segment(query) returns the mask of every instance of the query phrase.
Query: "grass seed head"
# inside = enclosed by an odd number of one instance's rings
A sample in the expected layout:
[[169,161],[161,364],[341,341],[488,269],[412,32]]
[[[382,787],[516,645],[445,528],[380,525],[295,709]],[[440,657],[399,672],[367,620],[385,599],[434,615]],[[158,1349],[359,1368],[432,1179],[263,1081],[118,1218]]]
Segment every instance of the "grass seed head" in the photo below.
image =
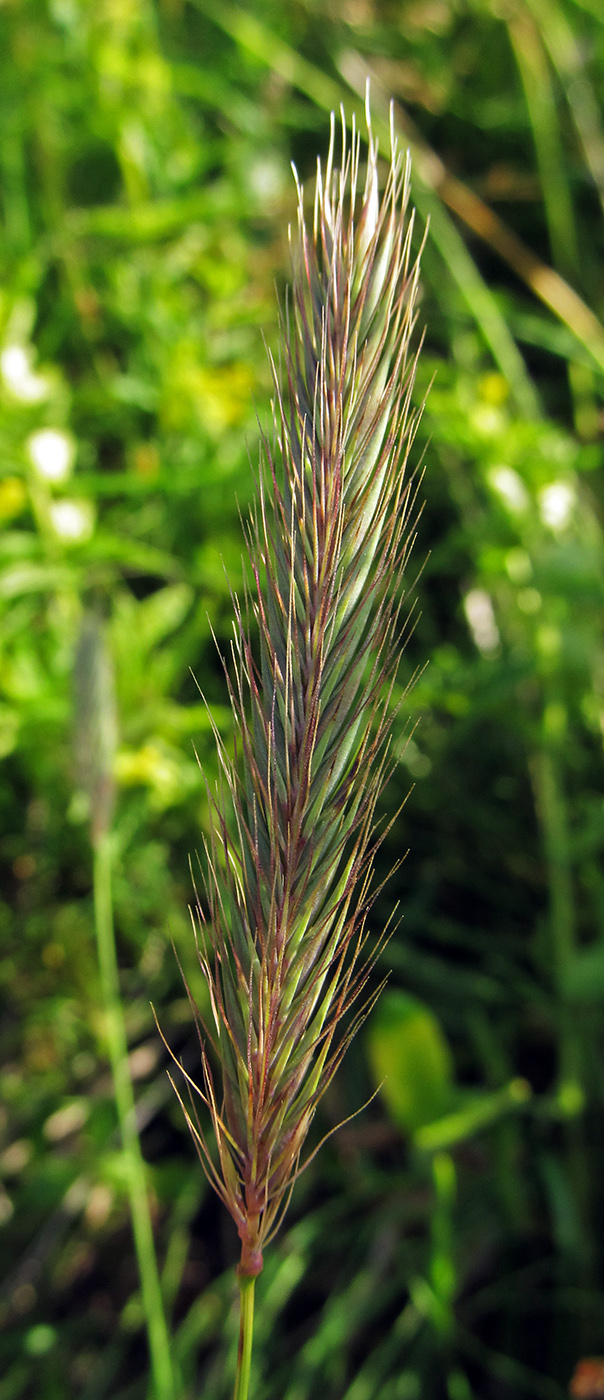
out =
[[[194,910],[200,960],[210,991],[211,1017],[199,1020],[202,1081],[187,1076],[191,1102],[181,1100],[207,1174],[234,1219],[241,1241],[241,1274],[260,1273],[263,1249],[278,1227],[300,1168],[303,1145],[317,1107],[367,1009],[367,983],[377,952],[366,952],[366,921],[371,895],[375,808],[389,768],[387,744],[391,715],[387,699],[400,649],[400,584],[412,535],[409,518],[412,488],[405,469],[418,418],[411,402],[416,360],[413,344],[419,269],[411,250],[413,217],[408,218],[409,166],[393,140],[385,191],[379,194],[378,153],[368,113],[368,159],[363,191],[359,188],[360,140],[354,128],[349,140],[342,115],[341,164],[336,168],[336,120],[325,169],[318,163],[312,231],[307,228],[300,185],[297,228],[292,235],[293,288],[282,319],[282,373],[274,367],[273,439],[263,438],[258,497],[247,532],[252,584],[236,607],[231,663],[227,675],[236,734],[234,759],[217,738],[221,777],[212,796],[213,830],[206,851],[204,888]],[[217,1153],[212,1150],[195,1107],[199,1098],[210,1113]]]

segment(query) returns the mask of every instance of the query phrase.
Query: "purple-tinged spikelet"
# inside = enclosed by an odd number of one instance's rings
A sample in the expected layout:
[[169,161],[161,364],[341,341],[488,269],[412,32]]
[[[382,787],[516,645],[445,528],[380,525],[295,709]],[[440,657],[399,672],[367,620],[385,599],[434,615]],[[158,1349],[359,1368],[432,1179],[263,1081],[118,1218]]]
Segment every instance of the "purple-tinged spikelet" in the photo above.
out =
[[410,401],[417,358],[411,348],[420,265],[411,256],[412,219],[406,220],[410,163],[401,161],[394,139],[385,194],[379,199],[377,150],[368,117],[369,152],[364,194],[357,193],[360,141],[353,128],[349,149],[343,122],[341,171],[334,169],[335,123],[325,172],[318,166],[313,233],[306,228],[300,187],[297,234],[292,238],[293,293],[282,329],[284,373],[274,372],[274,445],[263,442],[259,496],[247,534],[253,581],[243,607],[236,602],[230,697],[235,721],[236,751],[232,761],[217,738],[221,778],[213,798],[213,833],[206,853],[205,898],[196,905],[201,965],[211,992],[211,1023],[199,1022],[203,1081],[188,1084],[209,1109],[218,1151],[214,1157],[195,1111],[185,1111],[206,1172],[233,1217],[241,1240],[240,1274],[254,1276],[262,1269],[263,1248],[276,1231],[300,1167],[300,1155],[314,1112],[368,1006],[361,997],[374,959],[363,956],[375,838],[371,837],[376,804],[387,774],[388,694],[401,641],[397,623],[401,578],[409,546],[410,487],[404,471],[418,419]]

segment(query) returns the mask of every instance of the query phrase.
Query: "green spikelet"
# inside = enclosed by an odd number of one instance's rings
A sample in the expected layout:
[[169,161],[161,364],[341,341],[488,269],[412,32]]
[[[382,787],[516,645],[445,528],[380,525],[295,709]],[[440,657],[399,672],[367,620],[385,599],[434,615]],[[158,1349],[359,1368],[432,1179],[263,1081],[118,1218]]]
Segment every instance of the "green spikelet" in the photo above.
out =
[[247,534],[253,581],[241,607],[236,599],[230,695],[235,720],[236,752],[232,761],[218,741],[222,781],[213,797],[214,829],[207,853],[204,906],[198,901],[200,960],[211,992],[212,1024],[201,1026],[203,1082],[189,1084],[209,1108],[218,1149],[216,1165],[196,1115],[185,1110],[207,1173],[236,1223],[241,1240],[240,1275],[255,1276],[262,1268],[262,1250],[277,1229],[300,1165],[300,1155],[314,1112],[366,1010],[362,995],[372,963],[363,954],[375,840],[372,831],[376,804],[387,770],[388,694],[400,645],[400,582],[409,545],[410,488],[404,470],[418,418],[410,403],[417,355],[411,352],[419,270],[411,255],[412,220],[406,220],[410,165],[401,161],[394,139],[386,191],[379,200],[377,152],[368,117],[369,155],[363,196],[357,190],[360,144],[354,128],[349,148],[343,120],[341,170],[334,169],[335,123],[325,172],[318,166],[313,233],[306,228],[300,187],[297,234],[292,238],[293,290],[282,328],[283,374],[274,369],[274,443],[263,442],[258,501]]

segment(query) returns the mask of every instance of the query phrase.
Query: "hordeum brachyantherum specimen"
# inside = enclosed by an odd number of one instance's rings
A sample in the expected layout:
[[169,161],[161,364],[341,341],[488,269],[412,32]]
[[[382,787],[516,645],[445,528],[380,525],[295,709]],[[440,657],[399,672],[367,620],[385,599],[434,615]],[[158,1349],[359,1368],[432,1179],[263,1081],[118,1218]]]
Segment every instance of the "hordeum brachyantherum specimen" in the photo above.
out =
[[[234,601],[234,637],[227,675],[235,728],[234,757],[217,738],[221,779],[212,795],[213,831],[205,853],[204,878],[194,912],[201,965],[209,987],[211,1014],[200,1018],[201,1079],[187,1076],[191,1101],[183,1104],[205,1171],[235,1222],[240,1239],[241,1332],[236,1397],[248,1394],[254,1283],[304,1161],[303,1146],[318,1105],[373,997],[366,985],[378,951],[366,942],[366,918],[371,903],[376,805],[390,767],[391,690],[402,643],[400,618],[402,579],[411,541],[414,486],[407,467],[419,415],[411,400],[418,353],[414,341],[420,260],[412,254],[413,217],[407,218],[410,170],[393,137],[386,185],[380,196],[378,153],[368,113],[368,156],[364,182],[359,181],[361,144],[354,126],[349,140],[342,116],[341,163],[336,167],[336,121],[325,168],[318,164],[312,229],[307,228],[300,186],[297,229],[291,235],[293,285],[281,323],[281,366],[274,365],[274,432],[263,436],[257,498],[248,526],[249,576],[244,597]],[[214,1145],[201,1121],[209,1111]]]

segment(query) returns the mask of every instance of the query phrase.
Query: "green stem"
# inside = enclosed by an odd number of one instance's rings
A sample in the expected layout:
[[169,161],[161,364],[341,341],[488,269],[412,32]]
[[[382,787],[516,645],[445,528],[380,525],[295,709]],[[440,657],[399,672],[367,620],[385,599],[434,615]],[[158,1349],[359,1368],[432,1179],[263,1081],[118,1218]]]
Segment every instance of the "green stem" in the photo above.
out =
[[128,1064],[127,1036],[120,993],[114,929],[111,878],[112,859],[110,834],[104,831],[94,843],[94,911],[102,996],[109,1055],[126,1172],[133,1232],[149,1346],[155,1400],[175,1400],[176,1391],[156,1258],[145,1171],[136,1122],[134,1095]]
[[552,751],[544,748],[534,759],[538,804],[548,871],[550,908],[551,949],[559,1031],[559,1101],[567,1115],[566,1132],[568,1170],[579,1218],[579,1234],[576,1243],[583,1287],[590,1286],[593,1263],[592,1233],[590,1226],[589,1171],[583,1124],[579,1115],[583,1104],[581,1019],[567,996],[567,974],[575,954],[575,911],[566,800],[559,761]]
[[572,1014],[567,998],[567,974],[575,953],[575,918],[569,835],[567,825],[566,805],[558,765],[553,754],[545,749],[536,756],[535,765],[539,813],[541,821],[548,874],[550,909],[551,946],[554,984],[557,995],[561,1034],[561,1052],[560,1077],[562,1083],[576,1083],[580,1077],[580,1041],[576,1016]]
[[434,1323],[439,1333],[446,1338],[452,1338],[455,1324],[454,1303],[457,1285],[453,1238],[454,1234],[453,1214],[456,1194],[456,1172],[453,1159],[449,1152],[439,1151],[432,1157],[432,1171],[436,1197],[431,1219],[431,1252],[430,1279],[434,1300]]
[[550,752],[543,750],[536,757],[536,770],[540,812],[548,871],[550,902],[554,978],[560,995],[564,994],[567,970],[574,953],[574,906],[570,857],[570,846],[567,826],[566,807],[557,764]]
[[247,1275],[239,1275],[240,1291],[240,1325],[236,1379],[235,1383],[234,1400],[248,1400],[251,1362],[254,1313],[254,1295],[255,1277]]

